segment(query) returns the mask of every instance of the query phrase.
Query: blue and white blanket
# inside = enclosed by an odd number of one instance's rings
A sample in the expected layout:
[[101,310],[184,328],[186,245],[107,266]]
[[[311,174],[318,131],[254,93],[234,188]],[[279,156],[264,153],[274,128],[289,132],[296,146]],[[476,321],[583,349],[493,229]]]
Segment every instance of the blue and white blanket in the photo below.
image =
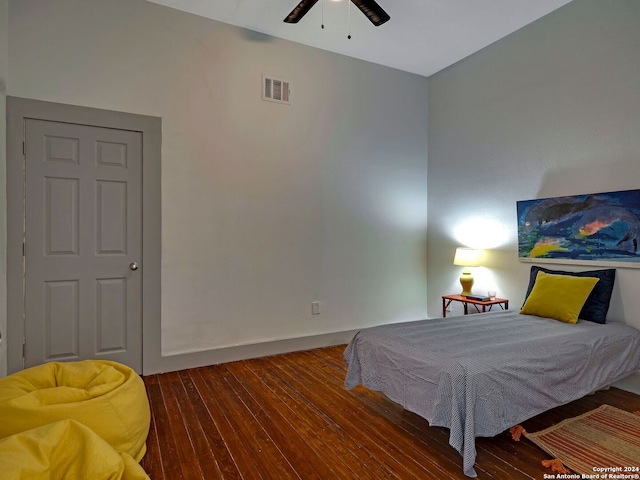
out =
[[546,410],[567,403],[611,384],[640,368],[640,331],[621,323],[598,324],[586,321],[570,324],[540,317],[518,314],[516,310],[387,325],[366,329],[357,333],[343,354],[348,367],[345,385],[348,390],[360,384],[370,389],[383,392],[387,397],[426,419],[430,425],[450,428],[449,443],[463,456],[463,469],[466,476],[475,477],[474,465],[476,456],[475,437],[491,437]]

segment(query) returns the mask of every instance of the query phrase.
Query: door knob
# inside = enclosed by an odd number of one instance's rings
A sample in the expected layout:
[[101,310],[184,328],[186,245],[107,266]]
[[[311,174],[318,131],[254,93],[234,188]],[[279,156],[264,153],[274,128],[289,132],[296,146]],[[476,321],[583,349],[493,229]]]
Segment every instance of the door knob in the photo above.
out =
[[132,262],[129,266],[130,270],[137,270],[139,267],[138,263],[136,262]]

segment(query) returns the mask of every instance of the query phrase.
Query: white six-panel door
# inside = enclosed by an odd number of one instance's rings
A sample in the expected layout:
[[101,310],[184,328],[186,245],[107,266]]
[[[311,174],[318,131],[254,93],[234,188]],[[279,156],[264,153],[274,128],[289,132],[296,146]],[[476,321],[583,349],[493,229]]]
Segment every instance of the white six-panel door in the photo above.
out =
[[142,134],[138,132],[39,120],[26,120],[25,125],[25,300],[25,359],[27,367],[49,361],[67,361],[93,358],[115,360],[142,371],[142,156]]

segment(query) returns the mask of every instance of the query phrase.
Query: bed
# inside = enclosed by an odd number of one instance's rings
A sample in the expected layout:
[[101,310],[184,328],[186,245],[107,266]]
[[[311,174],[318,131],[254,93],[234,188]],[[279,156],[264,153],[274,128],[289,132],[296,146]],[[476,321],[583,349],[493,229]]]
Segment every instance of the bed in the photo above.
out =
[[492,437],[546,410],[570,402],[609,385],[640,368],[640,330],[618,322],[600,323],[578,319],[576,324],[511,310],[387,325],[366,329],[357,333],[345,350],[344,357],[348,365],[345,387],[350,389],[360,384],[369,389],[379,391],[405,408],[425,418],[432,425],[450,429],[449,443],[462,455],[464,475],[475,477],[475,437]]

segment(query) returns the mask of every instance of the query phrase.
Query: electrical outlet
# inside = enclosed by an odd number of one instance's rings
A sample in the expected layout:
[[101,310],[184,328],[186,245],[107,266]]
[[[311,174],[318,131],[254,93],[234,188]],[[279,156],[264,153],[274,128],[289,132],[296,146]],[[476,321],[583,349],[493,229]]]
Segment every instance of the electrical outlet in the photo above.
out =
[[315,301],[311,303],[311,311],[312,315],[319,315],[320,313],[320,302],[316,301]]

